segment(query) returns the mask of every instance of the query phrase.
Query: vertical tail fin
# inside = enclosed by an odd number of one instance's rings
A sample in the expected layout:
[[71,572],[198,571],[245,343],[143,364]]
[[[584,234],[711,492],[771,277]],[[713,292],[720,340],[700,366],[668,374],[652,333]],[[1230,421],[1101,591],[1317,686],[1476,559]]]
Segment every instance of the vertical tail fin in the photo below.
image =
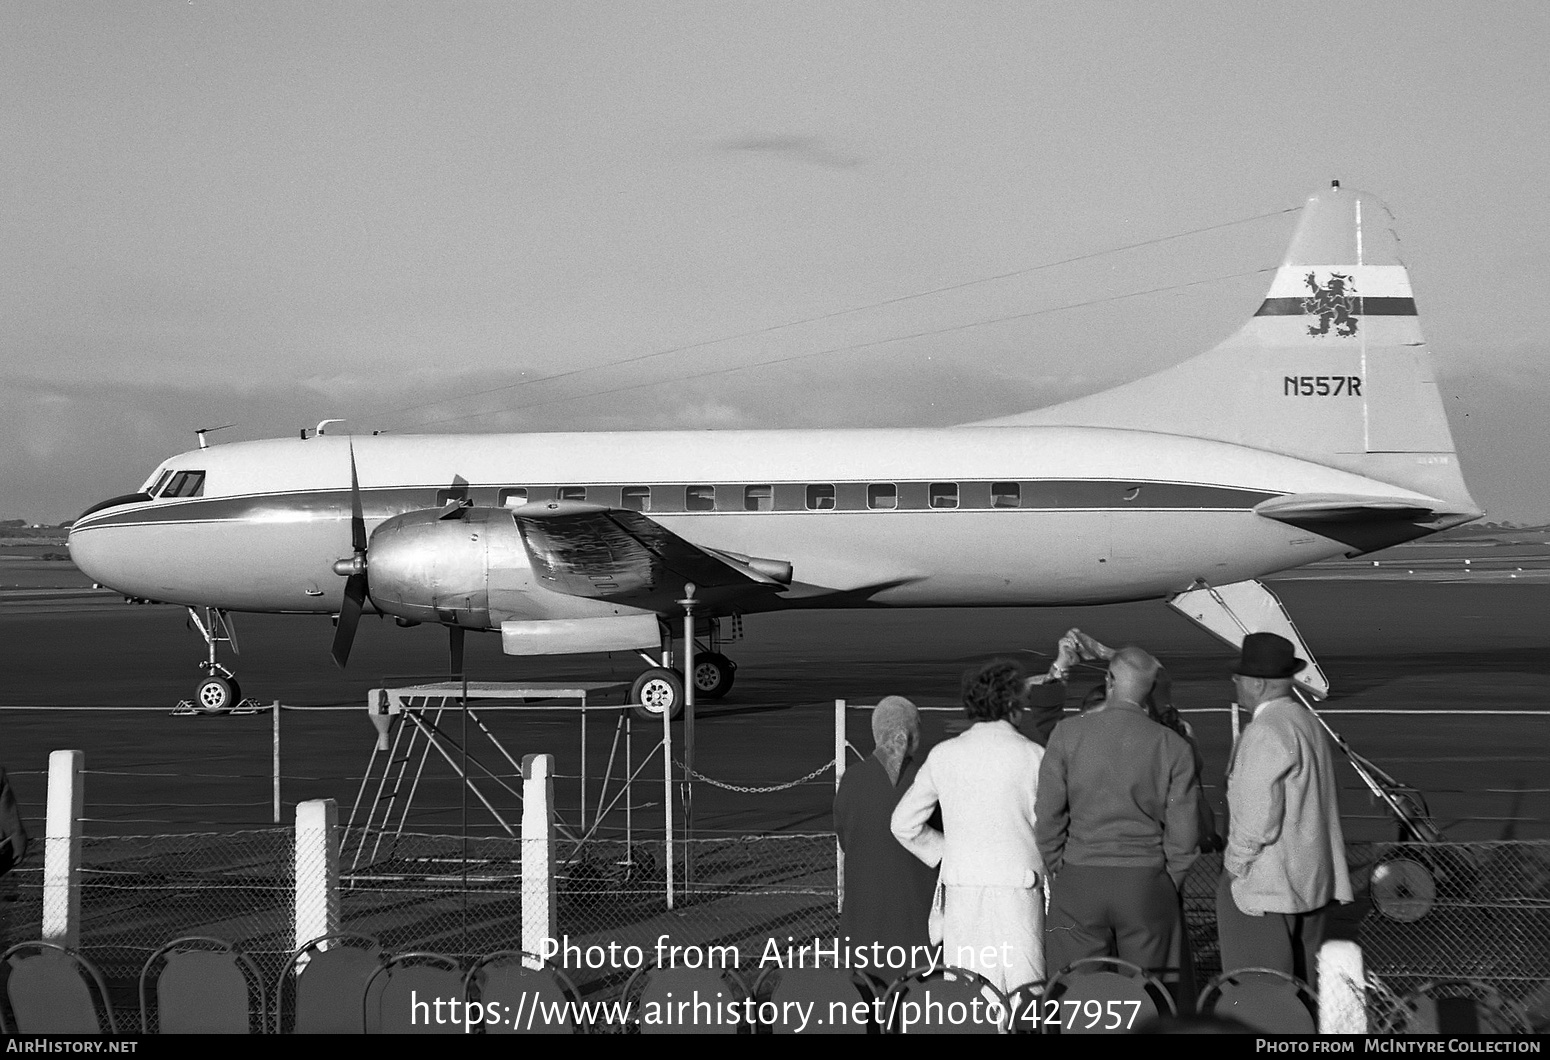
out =
[[1110,426],[1210,438],[1291,455],[1346,470],[1432,496],[1473,517],[1479,510],[1465,486],[1420,327],[1407,271],[1400,259],[1390,212],[1375,196],[1338,187],[1338,183],[1309,199],[1289,249],[1258,312],[1233,335],[1213,349],[1179,365],[1115,389],[1040,410],[995,420],[988,424]]

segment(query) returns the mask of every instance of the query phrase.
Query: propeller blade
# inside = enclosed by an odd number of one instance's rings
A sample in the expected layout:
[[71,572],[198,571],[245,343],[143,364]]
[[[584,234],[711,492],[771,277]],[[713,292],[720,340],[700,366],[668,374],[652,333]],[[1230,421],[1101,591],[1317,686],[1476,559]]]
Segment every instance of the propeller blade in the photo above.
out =
[[464,651],[465,629],[460,626],[449,626],[449,656],[451,676],[458,678],[462,677],[464,665]]
[[363,572],[350,576],[346,581],[341,609],[337,623],[332,648],[332,655],[337,665],[342,669],[346,666],[363,608],[367,592],[367,578]]
[[352,549],[356,555],[364,555],[367,549],[368,541],[364,522],[357,468],[354,455],[352,438],[349,447],[351,478],[351,500],[352,510],[351,521]]

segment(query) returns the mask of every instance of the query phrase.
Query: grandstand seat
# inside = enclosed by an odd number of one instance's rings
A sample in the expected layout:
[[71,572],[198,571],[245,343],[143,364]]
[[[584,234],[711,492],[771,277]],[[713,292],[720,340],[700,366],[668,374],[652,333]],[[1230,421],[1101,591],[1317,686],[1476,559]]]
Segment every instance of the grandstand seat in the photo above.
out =
[[[337,1033],[360,1034],[366,1031],[364,1019],[367,985],[382,962],[380,945],[374,937],[352,934],[330,934],[312,939],[291,954],[280,972],[272,1005],[277,1033]],[[293,1014],[287,1019],[287,1000]]]
[[392,956],[381,964],[368,980],[363,1002],[364,1022],[367,1033],[400,1034],[466,1034],[463,1021],[455,1021],[451,1005],[437,1007],[436,1000],[448,1002],[464,1000],[464,977],[459,960],[442,954],[416,951]]
[[1510,1035],[1533,1033],[1528,1019],[1520,1007],[1504,998],[1494,987],[1478,981],[1449,980],[1427,982],[1398,998],[1397,1003],[1385,1014],[1375,1032],[1392,1034],[1493,1035]]
[[[878,995],[872,979],[863,973],[834,968],[790,968],[768,967],[755,982],[752,995],[756,1001],[773,1003],[776,1007],[776,1021],[758,1027],[761,1032],[796,1033],[804,1029],[801,1019],[785,1019],[788,1013],[807,1011],[825,1022],[820,1025],[807,1024],[805,1030],[819,1030],[825,1034],[864,1034],[878,1031],[872,1012],[873,1002]],[[856,1005],[861,1004],[866,1015],[861,1019],[829,1020],[827,1014],[834,1003],[844,1005],[850,1014],[857,1014]],[[787,1009],[786,1002],[794,1002],[811,1008]]]
[[1021,985],[1008,993],[1008,1019],[1007,1032],[1014,1034],[1033,1034],[1042,1032],[1043,1009],[1039,1007],[1044,996],[1045,986],[1044,981],[1036,981]]
[[[733,969],[663,967],[647,964],[632,974],[625,986],[623,999],[638,1020],[642,1034],[733,1034],[753,1031],[740,1018],[743,1002],[751,996],[740,975]],[[730,1004],[737,1007],[736,1014],[729,1008]]]
[[[469,970],[464,981],[464,996],[470,1002],[499,1005],[500,1019],[482,1024],[484,1034],[562,1034],[585,1033],[590,1029],[574,1018],[574,1005],[579,1003],[579,994],[570,980],[561,969],[534,955],[506,949],[482,956]],[[546,1019],[536,1016],[535,1004],[547,1006],[551,1016]],[[561,1019],[552,1018],[555,1013],[561,1014]]]
[[154,952],[143,967],[139,980],[140,1020],[142,1034],[220,1033],[233,1034],[266,1033],[267,1013],[261,976],[256,966],[231,943],[210,937],[190,936],[172,940]]
[[0,974],[5,980],[0,986],[0,1031],[12,1034],[89,1034],[118,1033],[102,975],[89,961],[71,949],[44,940],[15,944],[0,955]]
[[1317,1032],[1318,999],[1307,984],[1294,977],[1272,969],[1249,968],[1226,972],[1211,981],[1202,992],[1197,1003],[1197,1011],[1204,1016],[1231,1018],[1251,1029],[1269,1034],[1290,1035],[1313,1034]]
[[1125,1033],[1159,1016],[1174,1016],[1175,1008],[1170,994],[1161,982],[1134,964],[1114,957],[1080,959],[1051,978],[1044,992],[1044,1007],[1051,1018],[1040,1024],[1044,1033]]
[[[1008,1011],[1008,1000],[993,983],[973,971],[948,966],[919,970],[900,977],[889,989],[883,1004],[887,1033],[943,1034],[1000,1034]],[[912,1021],[912,1011],[918,1018]]]

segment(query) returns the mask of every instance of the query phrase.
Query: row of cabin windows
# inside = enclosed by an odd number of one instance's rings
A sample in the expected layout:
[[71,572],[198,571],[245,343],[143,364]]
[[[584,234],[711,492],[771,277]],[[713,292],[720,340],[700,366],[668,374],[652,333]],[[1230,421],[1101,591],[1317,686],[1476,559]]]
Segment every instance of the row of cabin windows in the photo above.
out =
[[[974,483],[962,491],[958,482],[924,483],[784,484],[655,486],[639,485],[592,487],[592,501],[639,512],[664,511],[708,512],[712,511],[881,510],[904,508],[957,509],[965,492],[973,492],[967,507],[1019,508],[1022,500],[1019,482]],[[528,488],[503,488],[497,493],[497,505],[516,508],[530,501]],[[588,501],[588,486],[561,486],[553,488],[553,498],[563,501]],[[467,489],[447,489],[437,493],[437,506],[468,497]],[[549,490],[534,489],[534,494],[547,494]]]

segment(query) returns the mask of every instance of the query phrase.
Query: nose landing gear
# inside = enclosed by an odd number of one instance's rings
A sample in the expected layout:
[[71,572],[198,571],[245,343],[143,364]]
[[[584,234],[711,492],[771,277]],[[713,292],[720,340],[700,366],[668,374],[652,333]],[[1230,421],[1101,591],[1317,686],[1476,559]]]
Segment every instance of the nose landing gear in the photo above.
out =
[[206,643],[208,658],[197,665],[206,674],[196,687],[193,699],[180,701],[174,714],[219,714],[252,712],[252,705],[244,700],[234,672],[218,661],[218,646],[223,643],[229,644],[234,655],[239,651],[230,617],[226,611],[209,607],[188,607],[191,626],[197,630]]

